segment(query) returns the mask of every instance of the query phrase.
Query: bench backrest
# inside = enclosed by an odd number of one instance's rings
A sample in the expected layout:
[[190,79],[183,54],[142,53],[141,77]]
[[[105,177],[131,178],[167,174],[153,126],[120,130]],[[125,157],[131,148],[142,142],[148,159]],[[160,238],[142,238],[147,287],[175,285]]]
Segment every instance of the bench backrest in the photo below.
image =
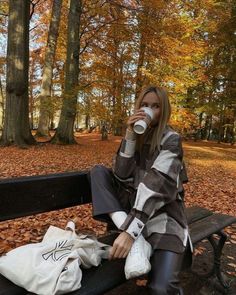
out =
[[78,172],[70,172],[55,174],[14,178],[0,180],[0,221],[11,219],[48,211],[70,207],[72,206],[79,205],[91,202],[91,194],[87,171],[82,171]]

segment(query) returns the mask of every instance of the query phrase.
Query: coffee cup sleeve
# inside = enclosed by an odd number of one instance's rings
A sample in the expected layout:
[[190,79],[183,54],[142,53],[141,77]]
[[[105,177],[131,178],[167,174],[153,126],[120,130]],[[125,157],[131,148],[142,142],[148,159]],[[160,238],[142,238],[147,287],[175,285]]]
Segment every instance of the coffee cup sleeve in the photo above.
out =
[[135,123],[133,128],[136,133],[139,134],[143,134],[147,127],[147,123],[143,120],[140,120]]

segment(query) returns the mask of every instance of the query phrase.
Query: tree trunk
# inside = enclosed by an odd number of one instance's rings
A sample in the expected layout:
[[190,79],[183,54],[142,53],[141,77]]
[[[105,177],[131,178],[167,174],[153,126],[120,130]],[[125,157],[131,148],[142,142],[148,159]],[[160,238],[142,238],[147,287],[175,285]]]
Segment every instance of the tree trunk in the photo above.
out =
[[34,118],[33,111],[34,107],[33,94],[33,89],[32,85],[33,87],[32,83],[29,88],[29,113],[30,127],[31,131],[34,127]]
[[1,118],[0,125],[0,129],[2,129],[4,120],[4,98],[2,86],[1,77],[0,78],[0,100],[1,110],[2,108],[1,113]]
[[205,119],[205,125],[203,129],[202,138],[202,139],[206,140],[204,139],[208,139],[210,124],[211,126],[211,115],[207,115]]
[[46,50],[44,67],[42,79],[41,92],[39,97],[40,101],[40,109],[38,129],[36,135],[37,136],[41,136],[46,137],[50,136],[49,129],[50,114],[49,114],[48,110],[50,107],[50,100],[52,83],[53,67],[55,56],[58,34],[62,4],[62,0],[53,0],[52,14],[51,21],[49,30]]
[[219,124],[218,135],[218,139],[217,143],[221,143],[223,135],[223,125],[224,117],[223,119],[224,115],[224,106],[222,105],[220,109],[220,117]]
[[114,25],[112,30],[113,42],[113,64],[112,85],[112,89],[111,93],[112,99],[112,120],[111,124],[113,135],[118,135],[116,136],[122,135],[123,116],[122,103],[122,96],[124,84],[123,70],[124,64],[124,59],[122,49],[120,46],[120,41],[121,43],[119,32],[119,22],[121,15],[121,10],[116,8],[116,14],[111,9],[111,15],[115,20]]
[[235,117],[234,117],[232,129],[231,142],[230,140],[231,145],[234,145],[235,144],[236,134],[236,121]]
[[202,125],[203,117],[203,113],[200,113],[199,116],[199,127],[198,132],[197,139],[202,139]]
[[90,115],[88,114],[86,114],[85,119],[85,128],[88,129],[89,129],[90,125]]
[[28,144],[34,144],[35,142],[30,130],[29,121],[29,110],[28,83],[29,61],[29,29],[30,7],[30,0],[21,1],[15,0],[9,0],[8,40],[7,51],[7,66],[6,89],[6,106],[2,139],[2,144],[6,145],[15,144],[19,146],[25,146]]
[[79,65],[80,43],[80,25],[81,7],[82,5],[80,0],[71,0],[70,4],[70,8],[68,20],[67,45],[67,56],[66,60],[65,81],[65,87],[62,108],[61,112],[60,119],[57,130],[51,142],[53,143],[66,144],[72,144],[76,143],[74,136],[74,123],[76,114],[76,110],[78,87]]
[[139,47],[139,54],[137,68],[136,81],[135,100],[136,101],[140,93],[141,89],[143,85],[143,77],[141,71],[142,66],[143,68],[145,58],[146,48],[147,48],[146,43],[147,34],[146,31],[148,25],[150,12],[150,9],[146,8],[145,11],[144,19],[140,18],[139,23],[140,40]]
[[209,115],[209,123],[207,133],[207,140],[210,140],[211,131],[212,127],[212,115],[213,114]]
[[141,32],[140,46],[139,51],[139,55],[137,68],[136,81],[135,99],[135,101],[136,101],[139,95],[142,85],[142,80],[141,67],[142,67],[144,63],[144,59],[145,55],[146,45],[143,39],[143,35]]
[[123,74],[123,63],[122,58],[119,62],[119,68],[117,68],[116,85],[115,92],[115,96],[116,102],[114,110],[115,110],[115,119],[113,123],[114,125],[114,135],[116,136],[120,136],[122,135],[122,131],[124,116],[124,112],[122,102],[122,97],[124,81]]
[[101,131],[102,137],[102,141],[107,140],[108,140],[108,131],[105,125],[102,125]]

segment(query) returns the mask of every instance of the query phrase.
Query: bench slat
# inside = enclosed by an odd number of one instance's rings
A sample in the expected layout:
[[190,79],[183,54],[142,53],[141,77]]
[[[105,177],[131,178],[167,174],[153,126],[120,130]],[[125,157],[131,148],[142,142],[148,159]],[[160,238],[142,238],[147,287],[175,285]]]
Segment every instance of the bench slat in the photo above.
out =
[[91,193],[89,183],[87,177],[87,172],[68,172],[64,173],[38,176],[33,176],[2,180],[0,182],[0,221],[26,216],[38,213],[51,211],[91,202]]
[[194,244],[200,241],[205,238],[206,238],[215,233],[218,232],[228,226],[235,222],[236,222],[236,218],[232,216],[230,216],[223,214],[217,213],[191,224],[190,224],[189,228],[190,232],[190,236],[193,243]]
[[[81,283],[82,287],[78,290],[68,294],[79,295],[94,295],[103,294],[108,291],[125,282],[126,281],[124,273],[124,269],[125,259],[118,259],[120,260],[107,261],[104,260],[101,265],[97,267],[93,267],[90,269],[83,270],[83,275]],[[17,286],[11,282],[1,275],[0,276],[0,295],[24,295],[28,294],[26,290]]]
[[111,290],[125,282],[126,280],[124,272],[125,259],[118,259],[120,260],[107,261],[104,260],[100,266],[87,270],[83,277],[81,284],[82,286],[78,291],[72,292],[69,294],[78,295],[94,295],[103,294]]
[[26,294],[26,290],[14,284],[3,276],[1,274],[0,276],[0,295],[24,295]]
[[194,207],[190,207],[186,208],[186,212],[188,224],[189,224],[193,223],[197,221],[213,214],[213,212],[205,208],[200,207],[196,206],[192,206]]

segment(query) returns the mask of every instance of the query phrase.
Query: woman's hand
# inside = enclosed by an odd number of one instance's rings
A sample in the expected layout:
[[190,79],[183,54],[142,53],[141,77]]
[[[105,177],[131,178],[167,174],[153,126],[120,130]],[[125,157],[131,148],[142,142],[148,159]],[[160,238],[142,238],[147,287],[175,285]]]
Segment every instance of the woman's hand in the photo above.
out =
[[133,126],[136,121],[144,119],[146,117],[146,113],[145,112],[143,109],[139,109],[131,116],[130,116],[127,122],[127,128],[132,129],[133,129]]
[[124,258],[127,256],[133,244],[134,240],[131,236],[131,235],[126,232],[121,232],[117,238],[116,238],[110,251],[109,259]]

